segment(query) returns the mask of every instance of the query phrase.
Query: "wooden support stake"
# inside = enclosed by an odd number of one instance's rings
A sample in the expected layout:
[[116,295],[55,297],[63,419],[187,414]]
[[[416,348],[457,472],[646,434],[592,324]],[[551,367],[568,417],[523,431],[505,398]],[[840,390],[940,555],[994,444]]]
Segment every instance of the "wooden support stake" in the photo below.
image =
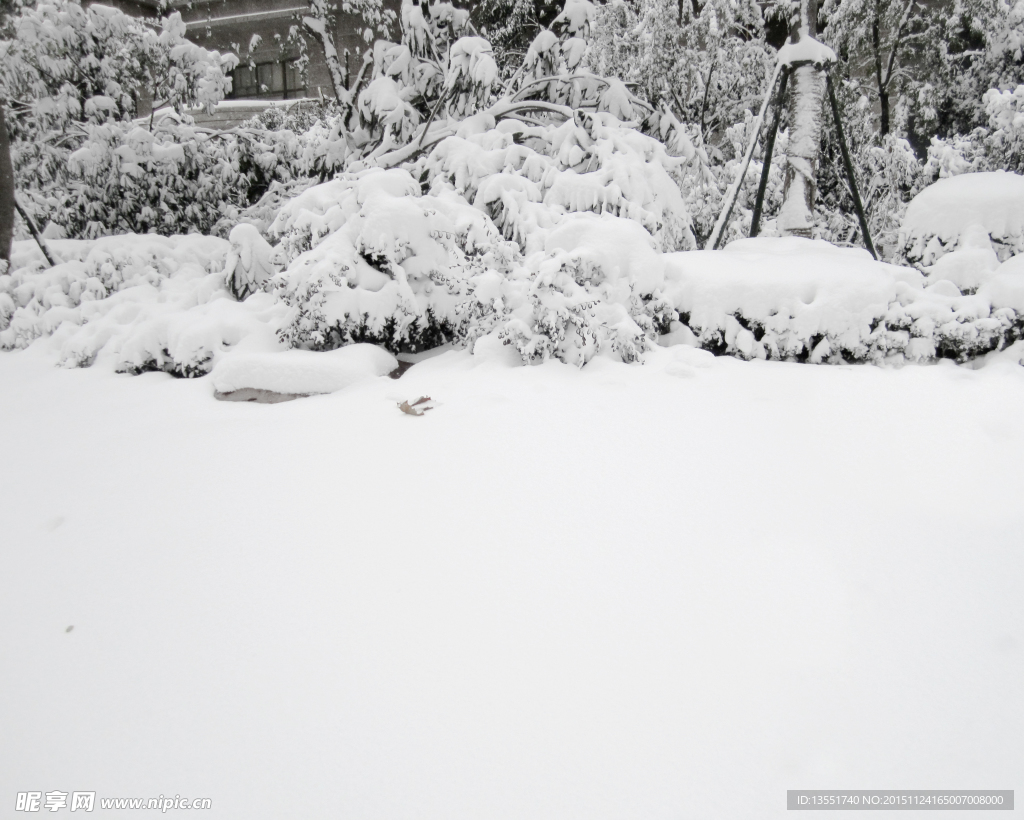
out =
[[783,66],[777,63],[769,83],[761,107],[752,124],[752,131],[750,141],[739,170],[739,174],[727,192],[723,209],[705,246],[706,249],[715,250],[723,237],[733,208],[748,167],[759,136],[765,113]]
[[776,137],[778,132],[789,74],[789,70],[787,66],[782,73],[775,103],[774,117],[765,144],[763,166],[755,201],[749,237],[756,237],[759,233],[764,197],[766,190]]
[[841,151],[856,211],[862,232],[865,246],[872,256],[877,260],[878,256],[871,240],[867,221],[859,194],[854,174],[854,169],[842,126],[839,109],[832,81],[830,75],[826,74],[826,85],[837,131]]
[[18,212],[26,223],[32,235],[43,254],[50,267],[55,266],[58,262],[57,258],[50,250],[48,245],[38,229],[33,219],[15,197],[15,205]]

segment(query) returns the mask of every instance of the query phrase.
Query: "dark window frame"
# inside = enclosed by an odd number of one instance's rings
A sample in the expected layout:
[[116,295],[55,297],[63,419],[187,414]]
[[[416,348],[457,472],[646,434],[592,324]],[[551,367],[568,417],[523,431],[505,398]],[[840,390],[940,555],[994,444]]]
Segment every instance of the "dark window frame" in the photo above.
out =
[[[267,60],[251,63],[240,63],[238,67],[231,72],[232,82],[232,89],[227,99],[272,99],[280,95],[284,100],[306,97],[307,86],[290,84],[289,80],[301,81],[301,75],[296,68],[297,58],[279,60]],[[242,70],[251,81],[243,86],[239,84],[240,76]],[[281,88],[274,88],[275,70],[280,72]],[[270,83],[261,82],[261,75],[269,75]]]

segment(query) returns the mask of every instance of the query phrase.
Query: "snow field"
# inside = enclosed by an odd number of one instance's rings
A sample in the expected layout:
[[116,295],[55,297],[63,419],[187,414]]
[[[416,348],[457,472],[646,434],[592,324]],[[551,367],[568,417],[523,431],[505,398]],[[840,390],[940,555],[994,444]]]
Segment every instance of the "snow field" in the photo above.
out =
[[[452,350],[417,363],[398,380],[371,377],[336,393],[278,405],[215,403],[209,379],[175,380],[159,372],[129,378],[100,367],[65,371],[42,345],[0,357],[0,423],[10,432],[0,468],[5,535],[0,553],[0,788],[96,789],[100,795],[208,795],[216,818],[363,817],[783,817],[786,788],[1020,788],[1024,611],[1019,594],[1024,375],[1019,366],[821,367],[719,358],[685,346],[654,350],[643,368],[599,356],[581,370],[554,361],[530,368],[489,335],[474,354]],[[397,401],[431,395],[438,406],[419,419],[398,412]]]

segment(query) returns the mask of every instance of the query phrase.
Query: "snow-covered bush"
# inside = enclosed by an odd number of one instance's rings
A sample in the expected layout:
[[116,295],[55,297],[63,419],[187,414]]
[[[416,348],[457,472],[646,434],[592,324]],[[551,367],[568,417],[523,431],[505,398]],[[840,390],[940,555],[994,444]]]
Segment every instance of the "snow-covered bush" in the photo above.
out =
[[679,312],[682,324],[673,328],[673,335],[717,354],[728,354],[750,359],[778,359],[814,363],[927,361],[942,357],[965,361],[1012,344],[1024,335],[1024,274],[1013,272],[994,277],[974,295],[964,295],[950,280],[930,281],[913,269],[874,262],[865,250],[837,248],[829,243],[792,238],[758,239],[736,241],[724,251],[674,255],[667,260],[666,297]]
[[1006,170],[1018,173],[1024,172],[1024,84],[1011,90],[989,89],[983,97],[986,124],[966,134],[956,134],[945,139],[933,138],[929,147],[926,171],[932,178],[953,176],[964,173],[995,170]]
[[455,113],[460,116],[469,116],[486,105],[498,76],[498,70],[489,41],[479,37],[462,37],[451,46],[446,84],[446,95],[451,98]]
[[[1024,252],[1024,176],[1003,171],[960,174],[939,180],[919,193],[909,205],[900,230],[900,245],[902,256],[912,264],[925,267],[935,265],[947,254],[962,248],[967,237],[967,247],[992,253],[1003,261],[1014,255]],[[959,264],[966,264],[965,258]]]
[[220,141],[213,142],[169,117],[156,124],[152,130],[130,123],[85,124],[82,144],[69,155],[61,184],[43,188],[35,201],[47,209],[52,223],[62,229],[65,236],[89,238],[117,233],[152,231],[167,235],[191,232],[209,233],[218,219],[234,217],[246,201],[247,179],[239,171],[237,158],[229,156],[233,145]]
[[758,4],[749,0],[714,0],[699,4],[667,0],[641,0],[637,3],[611,3],[600,6],[595,15],[593,43],[585,61],[595,73],[635,83],[643,97],[659,109],[664,104],[685,122],[698,126],[703,140],[743,120],[745,110],[757,108],[774,61],[772,50],[764,40],[763,16]]
[[608,213],[637,221],[655,238],[659,250],[689,249],[696,245],[680,190],[666,170],[686,160],[669,156],[663,145],[610,116],[577,111],[572,119],[557,125],[538,125],[510,120],[488,130],[463,129],[464,136],[453,136],[441,142],[415,167],[434,191],[451,190],[488,214],[507,237],[517,242],[526,253],[532,251],[543,235],[541,229],[550,227],[560,214],[575,212]]
[[[98,230],[146,230],[149,225],[162,225],[168,230],[181,230],[181,217],[173,228],[152,200],[131,202],[127,210],[106,220],[96,218],[100,208],[82,203],[83,198],[106,202],[123,200],[122,184],[134,191],[143,168],[129,159],[112,161],[106,151],[147,152],[130,122],[142,93],[152,93],[155,107],[181,111],[188,107],[213,105],[230,90],[229,70],[237,63],[237,57],[207,50],[185,39],[186,26],[177,11],[164,18],[159,29],[108,6],[96,4],[84,8],[74,0],[45,0],[20,6],[0,34],[0,92],[7,105],[17,186],[28,193],[25,204],[45,222],[51,218],[64,227],[77,226],[86,234]],[[182,148],[165,149],[167,142],[186,143],[187,133],[168,141],[166,133],[150,141],[148,158],[158,181],[169,182],[174,176],[163,173],[169,160],[181,161]],[[144,222],[123,222],[124,215],[148,209]],[[201,230],[208,225],[201,217],[188,227]],[[207,205],[204,201],[193,213],[205,212]],[[210,187],[208,182],[198,181],[199,189]],[[69,158],[84,148],[73,163]],[[189,168],[178,168],[188,178]],[[220,201],[209,206],[218,211]]]
[[288,267],[275,280],[277,295],[291,310],[279,336],[291,346],[316,350],[331,349],[355,342],[376,342],[393,351],[426,349],[455,339],[466,330],[458,305],[472,275],[485,269],[507,271],[518,250],[504,239],[482,213],[456,196],[421,196],[419,183],[406,171],[370,169],[311,188],[285,206],[270,229],[281,241]]
[[211,237],[170,237],[126,235],[90,241],[64,240],[54,243],[65,262],[43,271],[31,242],[16,243],[13,274],[0,277],[0,349],[24,348],[41,336],[50,336],[63,367],[90,366],[99,356],[110,360],[116,370],[132,374],[157,369],[187,378],[207,373],[224,350],[240,346],[245,349],[268,350],[280,348],[273,332],[285,309],[264,292],[239,303],[226,291],[224,269],[229,246],[226,241]]
[[[368,170],[307,190],[284,207],[270,231],[279,241],[289,267],[278,276],[278,291],[293,313],[281,336],[295,346],[319,349],[374,339],[396,351],[456,340],[469,342],[494,329],[529,361],[555,357],[581,364],[605,346],[629,361],[637,358],[673,318],[670,307],[662,303],[656,280],[646,280],[658,267],[656,251],[694,247],[680,192],[663,167],[674,162],[661,145],[608,115],[579,113],[561,125],[534,125],[508,120],[500,127],[484,128],[486,115],[480,114],[414,165],[413,172]],[[623,262],[622,254],[643,256],[644,264]]]
[[482,314],[491,321],[475,331],[478,336],[496,326],[500,340],[514,347],[526,363],[555,359],[582,366],[601,350],[612,352],[627,363],[640,360],[659,335],[667,332],[677,314],[663,298],[662,266],[649,233],[633,221],[612,216],[579,213],[565,217],[547,236],[543,250],[530,255],[524,268],[497,288],[495,278],[477,277],[473,294],[478,305],[491,307],[490,316],[485,309]]

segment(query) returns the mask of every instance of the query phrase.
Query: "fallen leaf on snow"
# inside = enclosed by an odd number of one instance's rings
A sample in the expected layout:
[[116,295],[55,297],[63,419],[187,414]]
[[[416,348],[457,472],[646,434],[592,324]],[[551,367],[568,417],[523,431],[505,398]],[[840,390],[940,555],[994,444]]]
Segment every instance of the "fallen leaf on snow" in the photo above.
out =
[[433,400],[429,397],[421,397],[410,404],[407,400],[398,404],[399,409],[404,413],[416,416],[420,416],[434,407]]

